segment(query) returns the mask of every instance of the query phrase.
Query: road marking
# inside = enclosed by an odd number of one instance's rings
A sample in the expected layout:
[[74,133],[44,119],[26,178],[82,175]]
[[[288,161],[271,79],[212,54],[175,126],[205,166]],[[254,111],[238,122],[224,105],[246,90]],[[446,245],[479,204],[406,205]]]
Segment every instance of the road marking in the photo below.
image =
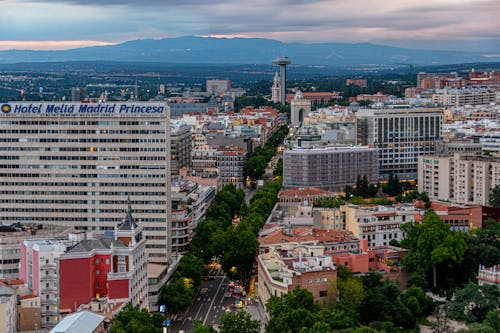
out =
[[208,310],[207,313],[203,322],[203,325],[206,325],[207,320],[210,313],[210,308],[212,308],[214,302],[217,297],[216,296],[217,295],[218,295],[223,282],[226,276],[226,274],[224,274],[224,277],[219,284],[214,298],[212,300],[209,308],[209,312]]

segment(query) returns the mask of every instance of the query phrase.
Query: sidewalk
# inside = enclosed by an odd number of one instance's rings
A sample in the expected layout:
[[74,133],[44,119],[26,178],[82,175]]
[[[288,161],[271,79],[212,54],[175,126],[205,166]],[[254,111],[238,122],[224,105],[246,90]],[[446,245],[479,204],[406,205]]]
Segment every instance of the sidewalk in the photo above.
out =
[[265,311],[261,303],[259,302],[258,302],[244,307],[244,310],[250,314],[254,320],[259,320],[261,323],[260,332],[263,333],[265,330],[265,325],[267,321]]

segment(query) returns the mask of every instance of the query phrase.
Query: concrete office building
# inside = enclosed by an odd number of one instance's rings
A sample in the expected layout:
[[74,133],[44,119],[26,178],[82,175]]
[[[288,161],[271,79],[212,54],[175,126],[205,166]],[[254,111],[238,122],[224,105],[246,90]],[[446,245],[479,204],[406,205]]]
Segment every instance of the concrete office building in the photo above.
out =
[[146,246],[150,261],[168,262],[170,254],[170,146],[169,107],[161,103],[11,103],[0,105],[0,205],[3,223],[27,223],[54,224],[72,226],[77,229],[102,231],[113,230],[115,225],[122,221],[127,205],[127,196],[140,219],[147,242]]
[[380,177],[386,180],[391,173],[396,175],[401,179],[417,179],[418,156],[435,154],[436,142],[441,141],[443,116],[442,112],[437,109],[422,109],[365,109],[357,111],[357,144],[379,148]]
[[330,191],[342,191],[346,185],[354,185],[357,177],[366,175],[369,182],[374,183],[378,182],[379,172],[378,151],[376,148],[362,147],[344,147],[328,146],[330,147],[309,148],[307,149],[298,147],[290,149],[285,149],[283,153],[283,187],[287,189],[295,187],[315,187]]

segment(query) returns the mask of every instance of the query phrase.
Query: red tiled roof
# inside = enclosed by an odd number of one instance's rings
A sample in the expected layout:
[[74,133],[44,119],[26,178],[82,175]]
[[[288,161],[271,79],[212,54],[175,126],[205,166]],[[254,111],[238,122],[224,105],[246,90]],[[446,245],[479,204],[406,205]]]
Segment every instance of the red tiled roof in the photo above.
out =
[[37,294],[33,293],[31,294],[30,294],[20,297],[20,300],[28,299],[38,297],[40,296]]
[[357,239],[348,231],[336,230],[320,230],[309,228],[292,228],[293,234],[292,236],[284,234],[283,229],[277,229],[264,236],[260,236],[258,239],[260,245],[264,245],[278,244],[288,242],[311,242],[316,241],[320,243],[335,242],[341,242],[355,240]]
[[305,187],[303,188],[293,188],[285,190],[281,190],[278,195],[278,197],[291,196],[297,196],[318,195],[333,195],[334,193],[329,191],[313,187]]

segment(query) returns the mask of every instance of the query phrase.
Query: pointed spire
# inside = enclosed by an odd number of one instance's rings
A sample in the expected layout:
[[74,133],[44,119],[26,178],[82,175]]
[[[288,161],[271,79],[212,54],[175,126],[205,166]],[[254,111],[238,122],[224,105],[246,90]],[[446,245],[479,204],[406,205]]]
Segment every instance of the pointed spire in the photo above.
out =
[[120,226],[119,229],[124,229],[133,230],[137,225],[134,220],[132,216],[132,212],[130,196],[128,194],[127,201],[127,206],[126,215],[124,221]]

